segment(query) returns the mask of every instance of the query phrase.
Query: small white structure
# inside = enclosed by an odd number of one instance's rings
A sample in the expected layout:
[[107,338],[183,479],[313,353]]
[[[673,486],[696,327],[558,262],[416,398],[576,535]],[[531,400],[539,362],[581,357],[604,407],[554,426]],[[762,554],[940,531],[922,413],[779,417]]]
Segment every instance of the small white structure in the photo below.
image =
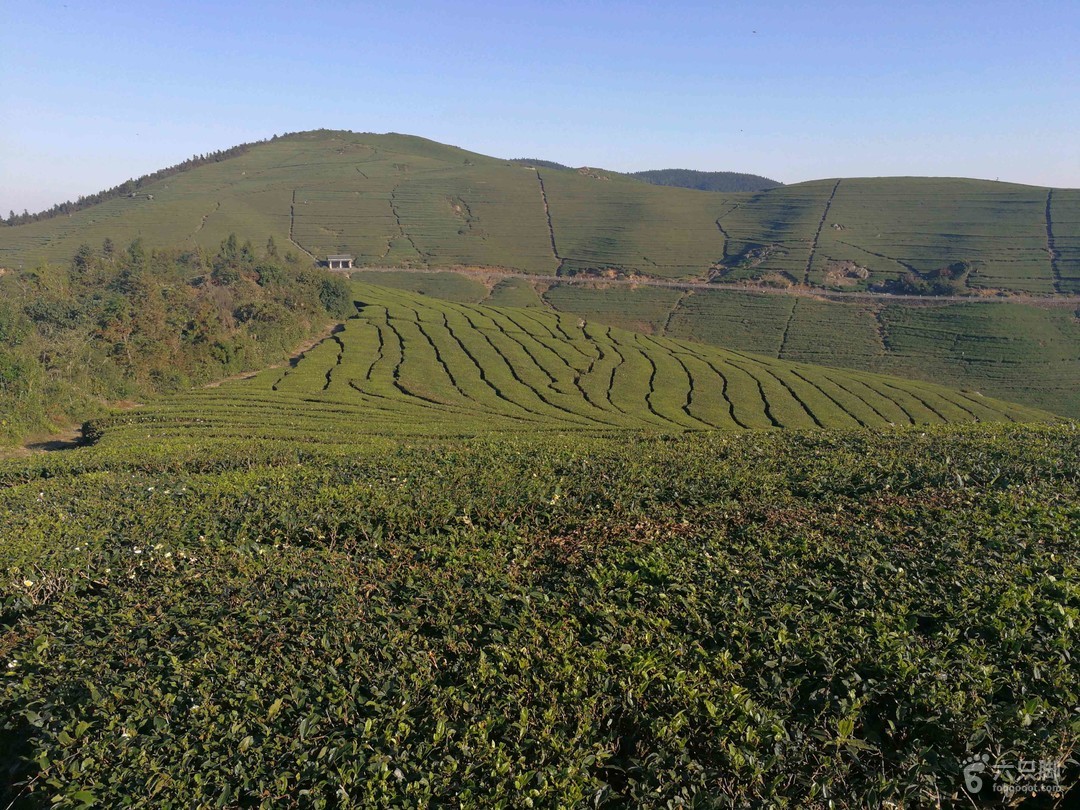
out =
[[337,269],[341,270],[346,269],[352,269],[354,258],[351,254],[329,254],[326,260],[328,268],[332,270]]

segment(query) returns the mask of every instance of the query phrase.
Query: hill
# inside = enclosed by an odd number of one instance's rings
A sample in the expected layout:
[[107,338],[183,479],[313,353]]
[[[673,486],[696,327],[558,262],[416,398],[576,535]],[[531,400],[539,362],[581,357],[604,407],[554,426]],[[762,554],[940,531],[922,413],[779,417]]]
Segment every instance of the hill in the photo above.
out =
[[1076,418],[1080,417],[1080,309],[1078,303],[984,299],[904,301],[893,296],[832,298],[736,288],[660,286],[612,280],[561,282],[494,273],[470,275],[413,271],[358,271],[353,277],[375,284],[388,285],[466,303],[485,303],[552,309],[570,316],[653,335],[694,341],[785,360],[887,374],[962,387]]
[[758,175],[726,171],[717,171],[711,172],[683,169],[663,169],[634,172],[628,176],[656,185],[685,188],[704,191],[725,192],[758,192],[782,186],[780,182]]
[[[737,192],[756,192],[778,187],[784,184],[764,177],[751,174],[725,171],[711,172],[683,169],[671,169],[649,170],[622,174],[603,170],[593,170],[585,169],[581,171],[594,171],[603,176],[624,176],[654,185],[683,188],[704,191]],[[557,162],[531,158],[519,158],[511,162],[524,166],[545,169],[577,171],[571,167]]]
[[[103,400],[132,399],[174,387],[192,375],[162,370],[136,384],[111,370],[95,383],[81,352],[88,345],[107,353],[99,316],[74,300],[67,276],[74,261],[108,242],[121,254],[132,244],[172,254],[169,284],[195,284],[231,233],[260,246],[270,238],[301,264],[335,251],[354,253],[360,266],[429,270],[442,267],[509,268],[547,277],[543,283],[502,284],[491,302],[516,306],[536,303],[610,325],[793,360],[949,383],[1068,416],[1080,416],[1080,323],[1074,298],[1080,264],[1080,192],[977,181],[915,178],[831,180],[785,186],[758,193],[710,193],[648,185],[613,173],[528,167],[411,136],[318,131],[290,135],[185,162],[159,176],[132,182],[139,191],[22,225],[0,227],[0,285],[7,298],[0,307],[0,403],[36,392],[0,418],[0,435],[93,416]],[[554,282],[594,277],[707,283],[708,289],[587,290]],[[246,349],[238,356],[231,336],[221,362],[193,374],[200,380],[281,358],[285,350]],[[915,291],[927,305],[890,296],[837,301],[754,294],[759,287],[792,291]],[[49,302],[82,314],[79,329],[53,328],[63,312],[46,313],[27,297],[43,287]],[[81,298],[100,302],[116,291],[84,289]],[[222,314],[223,332],[232,332],[235,313]],[[258,335],[257,324],[248,321],[242,331]],[[43,259],[65,267],[38,268]],[[86,378],[72,391],[71,376]]]
[[495,266],[549,274],[604,273],[761,284],[935,291],[939,287],[968,294],[1019,292],[1051,295],[1080,292],[1080,191],[970,180],[930,178],[873,178],[813,181],[751,193],[704,193],[642,183],[618,174],[586,169],[570,171],[524,166],[409,136],[316,131],[251,145],[230,158],[202,165],[139,186],[139,193],[38,222],[0,228],[0,265],[12,270],[45,259],[65,262],[82,242],[98,244],[107,236],[122,244],[141,236],[150,247],[215,246],[230,232],[262,242],[270,235],[318,257],[337,252],[353,253],[361,265],[416,267]]
[[671,432],[710,430],[850,428],[951,423],[1046,421],[1050,414],[955,390],[871,374],[830,370],[641,334],[538,311],[457,304],[371,285],[354,285],[358,311],[341,330],[308,352],[292,368],[267,370],[242,381],[161,398],[149,406],[94,422],[88,432],[112,443],[240,437],[334,443],[349,435],[474,435],[494,432],[609,431],[629,429]]

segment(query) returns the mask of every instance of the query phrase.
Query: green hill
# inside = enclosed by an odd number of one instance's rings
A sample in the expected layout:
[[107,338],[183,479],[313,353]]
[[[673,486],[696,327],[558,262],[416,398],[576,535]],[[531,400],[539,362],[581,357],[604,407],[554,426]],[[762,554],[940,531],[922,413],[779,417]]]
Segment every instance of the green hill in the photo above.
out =
[[[0,227],[0,287],[8,297],[0,308],[0,376],[25,378],[0,388],[0,401],[23,395],[27,363],[40,368],[32,405],[0,419],[0,434],[10,434],[32,412],[35,426],[92,414],[88,399],[141,398],[143,393],[176,386],[93,383],[72,394],[62,378],[71,369],[90,377],[82,347],[103,342],[97,304],[115,292],[69,284],[60,270],[36,271],[43,260],[67,266],[107,239],[121,252],[132,242],[180,257],[168,270],[195,284],[230,233],[261,246],[269,239],[304,262],[334,252],[353,253],[359,266],[421,269],[467,267],[507,268],[547,277],[547,281],[504,279],[490,293],[492,303],[513,306],[545,305],[601,323],[763,355],[952,384],[1069,416],[1080,416],[1080,318],[1064,293],[1075,292],[1080,269],[1080,192],[965,180],[933,179],[847,179],[798,184],[756,193],[709,193],[650,185],[613,173],[528,167],[412,136],[318,131],[286,136],[195,159],[134,183],[135,195],[106,196],[102,202],[21,225]],[[744,285],[783,287],[809,283],[851,291],[867,288],[955,291],[972,296],[972,304],[926,296],[932,307],[888,297],[841,302],[756,294]],[[555,277],[590,276],[695,280],[709,289],[682,290],[648,287],[594,290],[551,284]],[[48,300],[81,312],[79,329],[53,329],[56,318],[25,298],[43,285],[50,278]],[[489,296],[486,288],[467,280],[445,284],[456,300],[475,303]],[[250,367],[267,354],[261,347],[237,360],[233,348],[222,350],[221,368]],[[1043,302],[992,303],[1000,291],[1044,297]],[[30,327],[34,344],[16,345]],[[223,315],[226,332],[235,317]]]
[[992,299],[904,301],[885,295],[874,299],[835,300],[746,289],[661,287],[614,282],[556,283],[512,276],[487,278],[490,288],[474,277],[455,273],[358,271],[354,277],[375,284],[392,286],[460,302],[548,308],[570,316],[653,335],[696,341],[785,360],[880,373],[963,387],[1075,418],[1080,417],[1080,310],[1075,302],[1003,302]]
[[230,158],[194,166],[138,187],[138,193],[30,224],[0,228],[0,265],[12,269],[46,259],[66,262],[80,243],[143,238],[149,246],[215,246],[230,233],[262,242],[271,234],[318,257],[337,252],[353,253],[361,265],[443,267],[498,266],[545,274],[603,272],[674,278],[860,288],[928,284],[932,275],[955,265],[949,288],[965,292],[1007,291],[1050,294],[1080,292],[1080,192],[972,180],[905,178],[823,180],[750,193],[704,193],[642,183],[618,174],[586,169],[568,171],[526,166],[409,136],[316,131],[249,145]]
[[341,330],[306,353],[293,368],[267,370],[248,379],[159,399],[147,407],[96,422],[92,430],[113,443],[239,437],[336,443],[349,435],[471,435],[494,432],[606,431],[628,429],[675,432],[703,430],[850,428],[985,421],[1045,421],[1050,414],[955,390],[871,374],[831,370],[636,333],[539,311],[458,304],[371,285],[355,284],[358,312]]

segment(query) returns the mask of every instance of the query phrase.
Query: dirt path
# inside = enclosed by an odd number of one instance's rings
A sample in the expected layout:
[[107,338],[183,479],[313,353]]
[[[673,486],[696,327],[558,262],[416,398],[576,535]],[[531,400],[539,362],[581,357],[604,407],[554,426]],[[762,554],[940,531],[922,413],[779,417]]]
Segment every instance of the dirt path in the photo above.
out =
[[340,323],[334,323],[327,326],[320,334],[305,341],[295,348],[290,356],[285,360],[254,370],[231,375],[214,381],[203,386],[202,389],[213,389],[227,383],[251,378],[266,370],[280,368],[287,366],[295,366],[306,353],[325,340],[333,337],[345,327]]
[[1039,296],[1019,293],[1006,296],[928,296],[852,291],[834,291],[800,285],[783,288],[774,288],[736,283],[722,284],[699,281],[683,281],[648,278],[621,279],[548,275],[524,273],[500,268],[450,266],[441,268],[369,267],[353,268],[349,273],[411,272],[424,273],[456,272],[465,275],[495,278],[520,278],[528,281],[552,284],[576,284],[586,286],[647,286],[685,290],[740,291],[774,295],[784,295],[838,301],[894,302],[932,306],[948,303],[986,302],[1023,304],[1045,307],[1074,306],[1080,304],[1080,295],[1055,295]]
[[294,239],[295,226],[296,190],[293,188],[290,206],[290,215],[289,242],[300,250],[314,261],[316,257]]
[[[82,424],[72,424],[55,432],[44,434],[39,434],[26,438],[21,445],[11,448],[0,448],[0,459],[21,457],[25,457],[35,453],[60,451],[73,449],[83,446],[87,443],[83,434]],[[119,411],[126,411],[141,407],[141,403],[125,400],[115,402],[104,402],[105,407]]]
[[815,257],[820,236],[825,225],[828,214],[841,182],[838,178],[825,204],[821,218],[811,244],[808,258],[804,273],[804,284],[809,285],[813,262]]
[[534,169],[538,180],[541,198],[548,228],[552,252],[556,262],[556,275],[563,266],[564,260],[560,255],[557,248],[551,215],[545,185],[538,169]]
[[1052,189],[1048,191],[1045,207],[1045,225],[1047,249],[1055,291],[1059,294],[1063,292],[1062,278],[1058,261],[1059,255],[1056,249],[1051,212],[1053,193]]

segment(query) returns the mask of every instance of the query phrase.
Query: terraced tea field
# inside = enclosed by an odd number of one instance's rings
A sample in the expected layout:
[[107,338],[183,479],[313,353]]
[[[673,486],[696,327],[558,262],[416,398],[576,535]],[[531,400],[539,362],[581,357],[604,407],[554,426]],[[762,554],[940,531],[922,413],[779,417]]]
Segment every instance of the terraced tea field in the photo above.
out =
[[787,282],[834,288],[861,289],[913,273],[927,273],[957,262],[971,266],[966,285],[972,290],[1004,290],[1048,295],[1080,293],[1080,271],[1075,245],[1080,191],[951,178],[856,178],[802,183],[739,199],[732,196],[730,208],[718,216],[718,225],[728,237],[718,275],[721,280],[781,278]]
[[654,335],[706,343],[729,349],[825,366],[875,372],[966,388],[1074,418],[1080,417],[1080,305],[977,300],[969,302],[899,301],[883,298],[845,301],[734,289],[675,288],[608,282],[604,286],[531,281],[511,276],[498,280],[491,291],[473,277],[450,282],[449,274],[358,272],[356,278],[462,302],[499,303],[508,288],[517,291],[507,305],[542,307],[592,321]]
[[293,368],[267,370],[249,379],[185,394],[98,423],[111,442],[245,436],[336,443],[354,434],[468,435],[495,432],[648,430],[666,432],[790,428],[849,428],[984,421],[1042,421],[1052,418],[1043,412],[944,387],[866,373],[833,370],[627,331],[574,317],[540,311],[461,304],[364,284],[355,284],[358,312],[339,332],[307,353]]
[[344,251],[355,255],[360,266],[432,267],[487,266],[544,274],[593,273],[862,289],[963,261],[968,270],[964,289],[972,294],[996,290],[1050,295],[1080,293],[1080,191],[948,178],[872,178],[811,181],[754,193],[717,193],[651,185],[612,172],[531,167],[408,136],[320,131],[296,134],[252,146],[246,153],[147,184],[132,198],[115,199],[65,216],[0,230],[0,268],[30,267],[41,259],[67,263],[80,243],[100,244],[107,236],[122,245],[139,236],[150,246],[215,248],[231,231],[260,245],[269,237],[319,258]]
[[[737,291],[695,291],[681,299],[666,322],[664,334],[802,362],[878,372],[978,390],[982,393],[1050,410],[1074,418],[1080,417],[1080,311],[1076,305],[1051,307],[987,301],[914,304],[880,301],[844,302]],[[598,311],[594,317],[603,320],[605,315]]]

